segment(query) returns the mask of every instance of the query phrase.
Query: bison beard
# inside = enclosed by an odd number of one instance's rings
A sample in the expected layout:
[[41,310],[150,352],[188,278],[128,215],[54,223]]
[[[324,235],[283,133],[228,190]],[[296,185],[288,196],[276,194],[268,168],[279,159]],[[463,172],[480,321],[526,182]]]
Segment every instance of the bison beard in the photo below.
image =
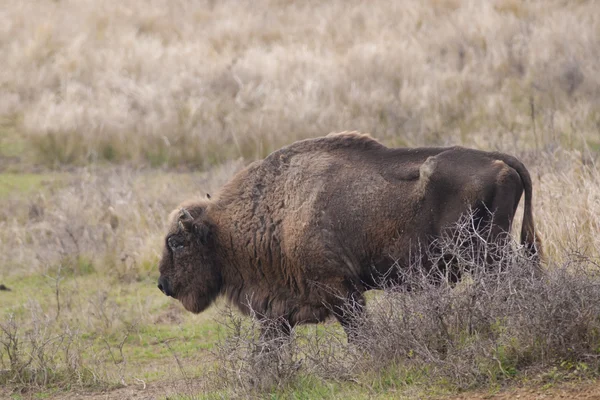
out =
[[[255,162],[239,173],[213,197],[184,203],[170,217],[171,222],[160,267],[161,287],[178,288],[174,296],[191,312],[200,312],[210,305],[220,293],[246,313],[252,313],[266,321],[276,319],[290,328],[299,323],[320,322],[333,313],[350,335],[356,315],[364,308],[364,291],[401,280],[392,267],[395,263],[404,269],[412,263],[411,255],[417,254],[450,228],[468,212],[473,212],[476,226],[489,232],[491,241],[502,241],[510,230],[521,196],[525,194],[521,241],[530,257],[539,257],[541,248],[535,231],[532,208],[532,186],[529,174],[521,162],[509,155],[456,147],[446,148],[389,149],[367,135],[350,132],[297,142],[273,153],[263,160]],[[421,257],[422,268],[436,268],[432,260]],[[354,307],[351,313],[346,306],[349,299]]]
[[211,303],[212,298],[210,300],[204,297],[200,296],[196,293],[190,292],[178,298],[186,310],[196,314],[201,312],[205,310]]

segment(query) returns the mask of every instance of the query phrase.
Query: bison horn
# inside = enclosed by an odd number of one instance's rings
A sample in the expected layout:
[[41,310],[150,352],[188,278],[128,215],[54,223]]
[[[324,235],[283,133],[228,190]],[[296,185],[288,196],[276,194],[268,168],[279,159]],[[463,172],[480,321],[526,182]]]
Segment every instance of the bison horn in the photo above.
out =
[[191,231],[193,227],[193,218],[189,212],[185,209],[181,209],[181,212],[180,212],[178,224],[180,228],[186,231]]

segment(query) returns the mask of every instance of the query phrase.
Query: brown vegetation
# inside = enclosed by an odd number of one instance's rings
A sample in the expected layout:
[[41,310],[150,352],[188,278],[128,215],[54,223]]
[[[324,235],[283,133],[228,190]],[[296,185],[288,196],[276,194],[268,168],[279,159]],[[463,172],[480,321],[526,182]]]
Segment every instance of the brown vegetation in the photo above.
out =
[[593,1],[535,1],[519,3],[511,0],[476,2],[442,1],[377,2],[347,1],[330,2],[244,1],[137,1],[107,5],[74,1],[23,3],[14,0],[0,13],[0,56],[2,60],[0,114],[23,135],[25,145],[35,151],[35,161],[51,165],[99,161],[120,162],[130,160],[142,165],[192,165],[206,168],[235,157],[257,158],[297,139],[343,130],[370,132],[382,141],[408,145],[442,145],[457,143],[512,152],[516,149],[555,149],[562,144],[571,147],[589,139],[597,147],[598,99],[600,84],[597,4]]

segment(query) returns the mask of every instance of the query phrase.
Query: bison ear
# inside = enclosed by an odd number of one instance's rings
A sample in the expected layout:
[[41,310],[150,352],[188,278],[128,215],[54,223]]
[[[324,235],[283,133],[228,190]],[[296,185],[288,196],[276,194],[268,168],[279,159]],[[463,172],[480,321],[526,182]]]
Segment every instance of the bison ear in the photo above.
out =
[[194,220],[190,213],[185,209],[181,209],[180,212],[178,222],[179,228],[184,231],[191,232],[193,231],[194,227]]
[[195,232],[200,241],[201,245],[207,245],[211,234],[211,230],[210,225],[205,222],[201,222],[203,223],[197,224],[194,226]]

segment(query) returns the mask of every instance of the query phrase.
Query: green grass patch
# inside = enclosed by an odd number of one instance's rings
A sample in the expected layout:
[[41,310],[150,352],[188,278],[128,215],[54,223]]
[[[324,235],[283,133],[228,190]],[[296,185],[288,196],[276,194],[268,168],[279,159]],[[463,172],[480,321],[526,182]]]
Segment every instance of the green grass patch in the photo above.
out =
[[[120,283],[95,272],[84,274],[15,276],[8,278],[5,283],[12,291],[0,293],[3,309],[0,315],[0,324],[19,338],[14,344],[21,355],[18,364],[13,364],[3,345],[7,339],[7,331],[0,330],[0,370],[7,369],[5,383],[22,384],[34,392],[39,389],[41,395],[51,389],[68,390],[72,387],[103,388],[121,381],[130,382],[139,379],[149,382],[185,377],[200,377],[211,367],[208,353],[223,333],[223,328],[215,320],[217,309],[213,308],[199,315],[187,313],[178,302],[163,295],[157,290],[153,279]],[[33,355],[33,361],[29,362],[29,355]]]
[[35,135],[30,135],[29,140],[36,154],[36,161],[48,166],[52,167],[60,165],[80,163],[85,160],[85,155],[87,151],[86,139],[80,134],[76,132],[49,132],[45,134]]
[[[140,362],[151,362],[155,360],[172,357],[174,352],[178,357],[187,358],[196,358],[202,350],[211,349],[223,333],[223,328],[215,322],[208,318],[201,322],[197,322],[192,318],[187,318],[184,322],[177,324],[149,324],[141,326],[126,342],[126,357],[133,361]],[[117,336],[112,340],[118,340]]]
[[26,141],[21,137],[9,131],[9,132],[0,127],[0,156],[10,158],[15,158],[20,156],[24,154],[26,149]]
[[6,313],[20,313],[24,312],[23,307],[30,299],[41,300],[46,304],[50,303],[53,289],[49,281],[47,276],[38,274],[27,276],[15,276],[6,278],[4,283],[11,291],[0,292],[0,297],[2,305],[2,312],[1,317],[5,317]]
[[22,195],[26,195],[42,188],[51,182],[56,179],[56,175],[52,174],[13,173],[0,173],[0,199],[14,194]]
[[[289,387],[282,391],[275,391],[266,397],[273,400],[293,399],[294,400],[325,399],[348,398],[367,398],[366,393],[361,393],[357,385],[348,382],[344,382],[345,389],[339,382],[328,382],[309,375],[301,376]],[[346,391],[349,388],[353,388],[351,392]]]
[[21,118],[17,115],[12,115],[8,116],[0,116],[0,159],[5,158],[10,159],[14,162],[25,155],[27,151],[27,142],[19,128]]

